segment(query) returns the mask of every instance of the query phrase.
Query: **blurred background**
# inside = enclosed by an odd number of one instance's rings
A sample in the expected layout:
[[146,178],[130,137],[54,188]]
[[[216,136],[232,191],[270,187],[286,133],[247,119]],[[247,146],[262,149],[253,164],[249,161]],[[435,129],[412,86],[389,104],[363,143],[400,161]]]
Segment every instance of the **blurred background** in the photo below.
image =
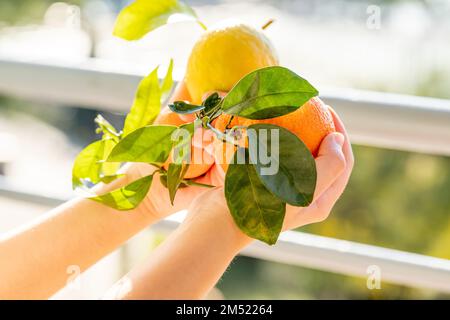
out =
[[[271,19],[276,20],[266,31],[279,53],[281,64],[293,69],[319,87],[362,89],[450,99],[450,0],[409,1],[321,0],[262,0],[258,1],[188,0],[207,27],[224,18],[237,18],[258,27]],[[439,156],[354,145],[356,163],[348,188],[327,221],[300,229],[305,232],[450,259],[450,157]],[[0,0],[0,58],[68,65],[80,63],[91,57],[115,66],[119,71],[146,74],[156,65],[166,65],[172,56],[175,62],[175,77],[181,78],[192,45],[202,31],[197,24],[190,22],[172,24],[159,29],[137,42],[126,42],[111,36],[115,16],[128,1],[116,0],[73,0],[62,2],[47,0]],[[0,177],[12,187],[38,191],[49,196],[64,197],[71,194],[71,163],[79,150],[96,138],[93,119],[99,111],[74,105],[60,108],[57,104],[31,101],[0,95]],[[217,286],[221,293],[227,299],[266,298],[281,299],[338,298],[376,299],[449,298],[446,294],[383,283],[381,290],[368,290],[364,279],[285,265],[238,256]],[[138,262],[163,240],[164,234],[146,230],[134,238],[122,249],[112,254],[89,271],[81,284],[83,298],[96,298],[112,282]],[[0,195],[0,234],[48,210],[48,206],[25,203]],[[123,121],[123,115],[101,111],[104,116],[120,127]],[[368,23],[368,17],[375,8],[380,10],[380,24]],[[76,298],[75,294],[65,291],[56,298]]]

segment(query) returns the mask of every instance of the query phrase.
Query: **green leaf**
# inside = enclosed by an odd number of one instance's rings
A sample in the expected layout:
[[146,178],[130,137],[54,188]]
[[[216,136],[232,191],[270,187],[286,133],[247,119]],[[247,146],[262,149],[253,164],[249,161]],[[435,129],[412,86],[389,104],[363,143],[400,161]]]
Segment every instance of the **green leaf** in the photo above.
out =
[[142,162],[156,164],[163,164],[167,159],[173,146],[172,135],[177,128],[176,126],[166,125],[150,125],[138,129],[123,138],[112,150],[107,160],[110,162]]
[[84,186],[84,180],[90,181],[90,182],[95,184],[101,181],[102,176],[104,173],[103,169],[105,164],[101,162],[106,159],[116,143],[111,139],[107,139],[94,142],[83,149],[77,156],[74,162],[72,172],[72,185],[73,189]]
[[177,113],[182,114],[190,114],[195,113],[204,109],[205,109],[205,106],[194,105],[183,101],[176,101],[171,104],[168,105],[170,110]]
[[170,163],[167,172],[167,187],[169,191],[169,195],[172,206],[173,204],[176,193],[186,173],[188,168],[188,164],[184,164]]
[[119,14],[116,20],[113,32],[113,35],[128,40],[138,40],[149,32],[165,24],[167,24],[170,17],[175,14],[182,14],[178,17],[184,20],[196,20],[196,14],[189,6],[180,1],[174,0],[137,0],[124,8]]
[[102,139],[112,139],[118,142],[120,135],[112,124],[105,119],[102,115],[98,114],[94,120],[94,121],[97,125],[96,133],[101,133],[102,135]]
[[[285,214],[285,203],[271,193],[260,180],[253,165],[249,164],[249,158],[248,149],[239,148],[234,155],[233,160],[229,166],[225,180],[225,195],[227,203],[234,220],[237,225],[243,232],[251,237],[265,242],[271,245],[275,244],[281,230]],[[245,163],[238,164],[238,152],[245,152]]]
[[161,91],[158,76],[158,68],[155,68],[151,73],[140,82],[137,90],[133,104],[130,111],[125,120],[123,134],[125,136],[137,129],[150,124],[155,120],[159,113],[161,108]]
[[102,195],[92,197],[88,198],[97,202],[101,203],[118,210],[130,210],[136,208],[142,201],[145,197],[148,192],[152,182],[153,176],[154,175],[150,175],[139,179],[125,186]]
[[197,119],[192,122],[183,124],[179,126],[179,129],[187,130],[191,136],[192,135],[193,135],[196,128],[202,127],[201,126],[201,120]]
[[205,106],[205,112],[207,113],[218,105],[222,100],[222,99],[217,92],[215,92],[211,94],[203,101],[202,105]]
[[172,134],[174,144],[173,147],[173,154],[172,152],[173,157],[172,161],[177,164],[186,163],[190,161],[191,157],[191,153],[192,137],[196,128],[200,126],[199,121],[195,120],[197,121],[181,125],[173,135]]
[[[116,176],[116,172],[120,169],[121,163],[113,162],[107,162],[103,160],[99,162],[102,164],[101,175],[101,180],[99,181],[103,182],[108,183],[107,181],[112,181],[114,175],[115,176]],[[109,152],[104,158],[105,159],[109,156]],[[110,152],[112,149],[111,147]]]
[[250,73],[241,79],[224,98],[222,105],[223,112],[232,115],[236,115],[251,119],[264,119],[277,117],[287,114],[296,110],[313,97],[318,95],[318,92],[308,81],[286,68],[278,66],[273,66],[260,69]]
[[173,85],[173,78],[172,74],[173,70],[173,59],[170,59],[169,67],[168,68],[165,76],[162,82],[161,87],[161,92],[162,96],[161,100],[165,100],[170,93]]
[[304,143],[294,134],[283,128],[275,125],[267,124],[256,124],[249,126],[247,131],[249,139],[250,159],[255,168],[260,180],[272,193],[285,202],[295,206],[307,206],[312,202],[316,184],[316,168],[315,161],[311,153]]
[[214,188],[215,186],[213,185],[201,183],[197,182],[193,180],[184,180],[183,183],[189,186],[196,186],[210,188]]
[[167,188],[168,188],[167,181],[167,174],[162,174],[158,177],[160,177],[160,181],[163,186]]

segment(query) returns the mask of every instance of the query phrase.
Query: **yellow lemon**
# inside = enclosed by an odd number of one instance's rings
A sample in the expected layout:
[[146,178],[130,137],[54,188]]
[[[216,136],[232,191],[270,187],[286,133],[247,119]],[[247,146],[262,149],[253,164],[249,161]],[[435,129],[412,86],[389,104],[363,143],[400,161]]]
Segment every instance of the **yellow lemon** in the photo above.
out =
[[186,84],[193,103],[200,104],[203,95],[210,91],[229,91],[237,81],[247,74],[257,69],[278,64],[278,59],[276,53],[267,37],[263,34],[263,30],[258,30],[242,23],[233,21],[229,21],[216,26],[205,32],[196,43],[193,48],[187,64],[186,77]]

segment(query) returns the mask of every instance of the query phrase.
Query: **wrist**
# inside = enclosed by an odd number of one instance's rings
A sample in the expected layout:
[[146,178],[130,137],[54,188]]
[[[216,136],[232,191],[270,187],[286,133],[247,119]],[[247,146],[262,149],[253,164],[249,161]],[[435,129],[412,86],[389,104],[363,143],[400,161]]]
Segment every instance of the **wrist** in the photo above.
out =
[[182,228],[186,228],[198,230],[202,233],[205,239],[218,239],[222,250],[226,250],[232,254],[236,255],[245,247],[250,244],[253,240],[239,229],[235,223],[227,207],[222,205],[216,204],[208,209],[191,207],[189,211],[188,215],[182,225]]

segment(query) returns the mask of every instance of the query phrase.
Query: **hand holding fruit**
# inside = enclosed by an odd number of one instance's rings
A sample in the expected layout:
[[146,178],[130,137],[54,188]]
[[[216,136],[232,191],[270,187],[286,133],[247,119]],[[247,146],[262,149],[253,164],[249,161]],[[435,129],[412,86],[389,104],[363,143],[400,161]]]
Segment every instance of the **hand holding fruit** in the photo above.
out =
[[[320,145],[317,156],[315,160],[317,169],[317,185],[314,196],[313,202],[307,207],[300,208],[288,205],[283,225],[284,231],[304,226],[313,223],[320,222],[327,218],[332,208],[343,192],[351,174],[353,166],[354,160],[350,142],[346,131],[342,122],[334,111],[330,109],[337,132],[331,133],[325,137]],[[211,219],[229,229],[229,231],[234,237],[238,243],[238,249],[249,243],[252,239],[244,234],[234,223],[229,212],[226,201],[223,195],[223,188],[219,187],[203,193],[199,195],[191,205],[189,210],[191,215],[188,219],[195,220],[200,215],[200,219]]]
[[[84,150],[74,166],[74,186],[80,186],[86,178],[94,182],[112,181],[118,177],[112,168],[123,163],[147,163],[157,168],[153,171],[143,170],[144,176],[132,181],[127,185],[91,199],[121,210],[135,209],[143,200],[152,211],[161,211],[161,216],[180,209],[175,200],[177,194],[178,202],[187,203],[196,194],[188,186],[224,186],[225,197],[232,216],[238,227],[248,235],[270,244],[275,243],[285,221],[286,213],[292,212],[292,207],[306,207],[324,191],[323,182],[318,181],[317,164],[324,161],[319,147],[324,138],[336,130],[330,109],[317,97],[318,92],[309,82],[287,68],[278,66],[278,58],[269,41],[261,31],[240,23],[226,23],[213,28],[204,33],[194,46],[188,61],[186,74],[169,106],[160,112],[160,104],[172,84],[171,64],[164,80],[159,82],[156,69],[140,83],[132,108],[126,118],[123,131],[118,132],[108,124],[99,127],[104,136],[93,153],[90,146]],[[95,171],[87,172],[82,165],[95,160]],[[202,95],[212,90],[218,90],[202,100]],[[161,193],[161,186],[168,188],[168,196]],[[128,23],[119,17],[117,26]],[[229,59],[238,52],[240,59]],[[165,208],[168,202],[173,204],[174,208]],[[148,190],[156,196],[146,197]],[[221,97],[217,92],[229,92]],[[128,169],[140,168],[141,164]]]
[[[204,187],[193,185],[179,189],[172,205],[166,188],[160,181],[158,174],[156,174],[148,192],[141,205],[135,209],[146,215],[150,214],[159,220],[178,211],[186,209],[194,198],[206,191]],[[224,181],[224,174],[219,166],[216,165],[211,155],[205,163],[194,164],[190,165],[185,177],[202,184],[218,186],[222,186]],[[126,176],[121,180],[115,181],[108,185],[104,186],[96,192],[100,194],[105,193],[149,175],[155,173],[155,167],[149,164],[136,162],[138,163],[131,163],[124,167],[122,171]],[[172,112],[166,107],[161,112],[155,121],[155,124],[162,124],[181,125],[189,122],[190,117],[180,118],[178,114]],[[171,102],[178,100],[190,100],[183,80],[177,87],[174,93],[170,99]],[[202,148],[194,152],[204,152]],[[206,152],[205,158],[209,156]]]

